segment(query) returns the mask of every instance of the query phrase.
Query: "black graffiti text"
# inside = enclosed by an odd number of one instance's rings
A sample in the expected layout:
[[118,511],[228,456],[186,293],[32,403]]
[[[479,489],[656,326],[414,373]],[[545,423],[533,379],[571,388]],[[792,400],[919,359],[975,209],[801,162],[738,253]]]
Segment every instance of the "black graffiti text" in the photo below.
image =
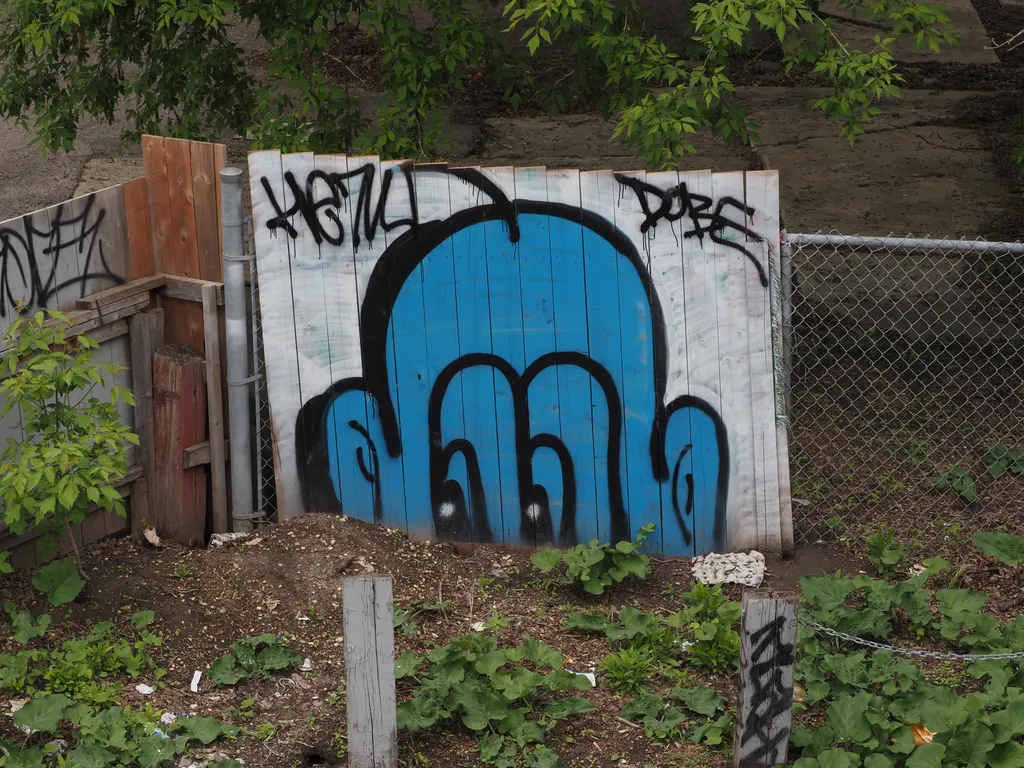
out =
[[772,722],[791,706],[793,692],[791,684],[787,685],[783,677],[784,670],[795,663],[794,644],[783,642],[783,630],[786,620],[786,616],[780,616],[750,635],[751,652],[749,712],[743,725],[743,731],[740,739],[741,757],[741,766],[775,765],[781,761],[775,753],[777,749],[789,740],[789,727],[772,730]]
[[[414,173],[441,173],[460,179],[490,197],[494,204],[504,209],[515,239],[514,207],[496,185],[475,169],[448,169],[444,166],[414,166],[410,161],[397,166],[408,196],[408,207],[403,218],[388,221],[386,214],[389,200],[394,189],[395,171],[383,174],[377,202],[372,201],[373,184],[377,168],[372,163],[343,173],[314,170],[308,174],[303,185],[290,170],[284,174],[284,181],[294,202],[286,209],[281,206],[267,176],[260,181],[276,214],[265,223],[270,231],[282,230],[293,239],[298,238],[298,231],[292,220],[299,215],[313,235],[318,246],[325,242],[338,247],[345,241],[345,227],[339,213],[352,193],[353,179],[359,180],[351,227],[352,246],[357,248],[363,240],[372,243],[379,230],[386,232],[406,226],[415,231],[421,223],[416,194]],[[317,195],[317,181],[326,189]]]
[[[0,227],[0,319],[20,304],[28,310],[49,307],[59,292],[78,289],[79,297],[84,297],[89,280],[104,279],[120,284],[124,282],[108,265],[99,233],[106,217],[106,211],[94,205],[94,198],[90,195],[80,213],[72,214],[70,205],[62,204],[46,211],[27,214],[20,219],[21,227]],[[61,273],[74,275],[61,280]],[[68,270],[60,269],[67,264]]]
[[[760,243],[765,240],[745,224],[756,213],[755,209],[732,197],[726,196],[714,201],[711,197],[689,191],[685,182],[668,189],[663,189],[626,174],[614,174],[619,183],[633,190],[639,202],[645,218],[640,227],[641,233],[646,233],[660,221],[674,222],[687,217],[692,228],[683,232],[686,238],[696,237],[701,244],[706,234],[713,243],[741,252],[756,268],[761,286],[768,287],[768,277],[764,267],[754,254],[744,243],[730,240],[724,236],[725,230],[730,230],[750,241]],[[656,207],[652,207],[652,197],[656,202]]]

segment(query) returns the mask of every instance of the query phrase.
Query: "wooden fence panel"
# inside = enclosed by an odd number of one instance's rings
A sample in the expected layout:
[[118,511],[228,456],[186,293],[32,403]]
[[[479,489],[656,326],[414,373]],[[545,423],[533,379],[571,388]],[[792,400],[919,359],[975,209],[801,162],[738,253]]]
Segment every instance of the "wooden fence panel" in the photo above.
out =
[[630,173],[456,168],[333,156],[256,152],[249,159],[265,343],[275,352],[268,361],[268,388],[276,443],[279,512],[285,517],[309,510],[332,510],[405,528],[415,536],[531,547],[590,540],[634,540],[647,522],[659,528],[647,545],[678,556],[727,549],[782,549],[788,504],[784,435],[778,424],[770,275],[778,244],[777,173]]

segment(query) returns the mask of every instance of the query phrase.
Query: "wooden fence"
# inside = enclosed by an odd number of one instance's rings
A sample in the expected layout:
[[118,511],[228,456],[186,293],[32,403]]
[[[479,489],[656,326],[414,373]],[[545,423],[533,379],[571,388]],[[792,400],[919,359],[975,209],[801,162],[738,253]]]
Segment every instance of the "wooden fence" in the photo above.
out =
[[[125,372],[106,384],[132,388],[138,400],[136,409],[121,405],[121,419],[140,435],[141,445],[130,450],[131,469],[119,488],[128,500],[128,521],[96,509],[72,533],[81,546],[130,526],[137,535],[143,519],[187,543],[211,530],[228,531],[223,348],[221,237],[219,171],[227,164],[224,145],[147,136],[143,138],[144,177],[0,223],[0,337],[17,317],[16,301],[32,309],[53,308],[69,313],[74,328],[101,342],[100,359],[125,366]],[[199,417],[206,438],[168,450],[155,436],[177,431],[180,413],[166,407],[168,382],[154,382],[154,360],[166,346],[189,349],[200,358],[206,405]],[[0,522],[0,551],[11,550],[14,567],[31,567],[46,557],[34,534],[15,535]],[[179,531],[173,506],[182,502],[163,491],[175,482],[192,485],[190,497],[192,528]],[[0,445],[9,437],[22,438],[20,413],[14,411],[0,422]]]

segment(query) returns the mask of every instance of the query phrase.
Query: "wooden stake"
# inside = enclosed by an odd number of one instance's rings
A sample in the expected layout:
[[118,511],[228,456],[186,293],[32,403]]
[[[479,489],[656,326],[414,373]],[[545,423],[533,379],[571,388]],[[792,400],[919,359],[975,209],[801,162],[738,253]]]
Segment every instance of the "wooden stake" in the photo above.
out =
[[346,646],[348,734],[349,768],[397,768],[397,741],[392,582],[389,576],[347,578],[344,583],[344,627]]
[[162,538],[173,539],[187,546],[203,546],[205,539],[206,517],[206,474],[203,468],[183,469],[184,449],[204,440],[206,435],[206,386],[204,382],[204,360],[197,352],[186,347],[168,346],[155,353],[153,374],[155,458],[154,476],[148,486],[154,525]]
[[741,652],[738,714],[735,734],[733,764],[735,768],[770,768],[785,763],[792,720],[793,680],[795,657],[797,596],[770,595],[756,592],[744,594],[742,604]]
[[[164,310],[158,309],[151,312],[134,315],[129,319],[132,379],[132,390],[136,400],[135,417],[135,430],[141,440],[136,450],[136,463],[143,467],[144,475],[140,482],[144,486],[155,477],[155,450],[153,384],[153,368],[155,351],[163,346]],[[133,539],[140,541],[142,534],[142,515],[149,513],[148,496],[144,487],[139,487],[138,492],[133,488],[131,503],[131,530]]]
[[206,379],[209,392],[208,401],[209,442],[210,448],[210,478],[212,487],[213,529],[216,534],[229,532],[226,469],[226,452],[224,422],[223,391],[220,343],[220,326],[217,302],[217,286],[209,284],[202,287],[204,329],[206,345]]

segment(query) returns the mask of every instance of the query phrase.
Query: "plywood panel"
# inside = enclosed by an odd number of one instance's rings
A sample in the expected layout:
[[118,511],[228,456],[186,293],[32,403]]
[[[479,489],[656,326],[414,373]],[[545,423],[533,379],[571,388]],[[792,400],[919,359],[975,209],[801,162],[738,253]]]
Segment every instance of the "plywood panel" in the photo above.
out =
[[749,212],[744,174],[545,171],[539,168],[463,169],[381,162],[376,158],[252,153],[250,161],[264,325],[279,476],[288,514],[314,509],[339,511],[407,529],[416,536],[534,547],[550,542],[634,539],[647,521],[660,526],[649,546],[675,555],[746,546],[779,546],[779,439],[763,409],[774,394],[769,348],[773,325],[754,255],[771,229],[771,191],[759,194],[760,217]]

